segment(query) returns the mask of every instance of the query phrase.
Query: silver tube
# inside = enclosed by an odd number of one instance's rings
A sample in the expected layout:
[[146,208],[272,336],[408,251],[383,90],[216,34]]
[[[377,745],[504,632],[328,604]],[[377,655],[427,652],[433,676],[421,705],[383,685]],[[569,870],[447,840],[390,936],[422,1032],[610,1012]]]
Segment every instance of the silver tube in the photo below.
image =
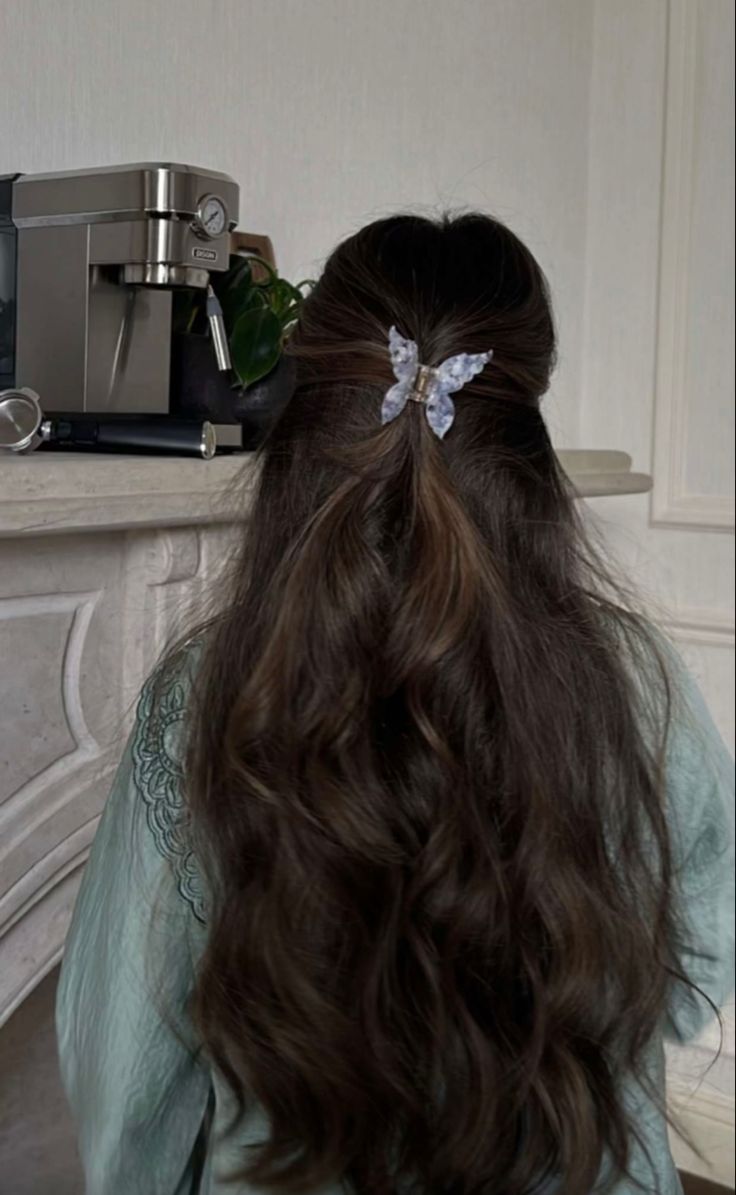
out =
[[206,309],[218,368],[222,373],[231,370],[231,360],[222,311],[220,304],[210,284],[207,292]]

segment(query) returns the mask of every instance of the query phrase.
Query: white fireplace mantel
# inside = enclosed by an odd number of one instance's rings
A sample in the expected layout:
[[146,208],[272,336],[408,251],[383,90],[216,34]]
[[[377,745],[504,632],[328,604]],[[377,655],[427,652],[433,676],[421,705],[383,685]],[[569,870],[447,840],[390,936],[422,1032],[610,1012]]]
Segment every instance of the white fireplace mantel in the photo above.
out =
[[[59,960],[83,865],[130,720],[136,694],[185,609],[190,608],[213,573],[247,505],[254,468],[252,457],[223,457],[207,462],[192,459],[34,453],[27,456],[0,455],[0,1025]],[[649,488],[649,477],[630,473],[631,459],[623,453],[560,452],[560,460],[582,495],[642,492]]]
[[[242,511],[242,495],[254,471],[253,457],[234,455],[218,457],[208,462],[190,458],[175,458],[38,453],[29,455],[0,457],[0,536],[32,535],[204,524],[229,521]],[[631,472],[631,457],[620,451],[560,450],[557,456],[581,497],[642,493],[652,488],[649,475]]]

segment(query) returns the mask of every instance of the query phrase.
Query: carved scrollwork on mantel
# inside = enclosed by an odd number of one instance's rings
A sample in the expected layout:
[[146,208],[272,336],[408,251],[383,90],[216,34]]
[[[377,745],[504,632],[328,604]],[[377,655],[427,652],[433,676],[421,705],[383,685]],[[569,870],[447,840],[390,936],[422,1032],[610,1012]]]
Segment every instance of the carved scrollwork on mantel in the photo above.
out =
[[94,523],[84,532],[79,529],[81,513],[77,502],[73,531],[36,527],[32,532],[0,539],[0,1026],[59,960],[83,866],[123,747],[140,687],[165,646],[201,596],[212,562],[211,546],[229,533],[227,519],[206,525],[203,502],[193,502],[190,524],[180,504],[171,523],[173,480],[170,469],[164,478],[162,527],[154,527],[155,503],[152,497],[144,524],[121,525],[102,534]]
[[64,941],[83,870],[97,823],[96,817],[64,842],[46,859],[48,875],[44,883],[38,873],[27,876],[30,897],[4,927],[0,943],[2,962],[0,969],[0,1028],[22,1002],[61,959]]
[[126,649],[121,680],[127,709],[135,703],[143,682],[157,662],[170,640],[183,630],[187,619],[197,607],[203,587],[201,539],[208,533],[196,527],[168,528],[154,536],[129,536],[125,577],[125,599],[123,604],[124,638]]
[[[6,671],[9,675],[0,692],[4,707],[0,727],[0,755],[6,769],[0,794],[0,802],[12,797],[14,805],[28,804],[38,789],[52,783],[56,772],[97,754],[99,747],[85,721],[80,690],[80,671],[83,647],[99,592],[47,594],[0,599],[0,635],[5,630],[8,641],[3,650]],[[31,701],[31,693],[39,676],[48,676],[49,670],[59,676],[60,686],[48,686],[43,704]],[[28,773],[24,782],[14,789],[9,766],[13,761]],[[29,748],[22,755],[17,748],[21,741]],[[60,749],[55,751],[52,737],[55,733]],[[69,741],[65,751],[61,745],[65,737]],[[4,830],[0,814],[0,833]],[[11,752],[11,739],[16,747]]]
[[[82,693],[84,652],[91,621],[101,593],[94,591],[34,594],[0,598],[0,638],[3,666],[0,696],[0,949],[2,956],[0,991],[0,1019],[8,1013],[9,1001],[17,979],[11,944],[19,939],[13,927],[68,873],[70,861],[80,850],[68,828],[76,819],[73,808],[87,773],[98,771],[105,752],[87,724]],[[37,949],[21,952],[26,971]],[[37,926],[38,914],[33,914],[33,924]]]

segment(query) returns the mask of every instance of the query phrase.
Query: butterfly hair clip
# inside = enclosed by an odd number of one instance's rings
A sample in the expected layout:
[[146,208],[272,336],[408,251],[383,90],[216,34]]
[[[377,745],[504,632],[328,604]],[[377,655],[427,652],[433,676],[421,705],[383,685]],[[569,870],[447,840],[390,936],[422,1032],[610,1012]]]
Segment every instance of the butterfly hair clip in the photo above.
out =
[[381,421],[384,425],[396,419],[410,401],[421,403],[424,407],[428,424],[438,438],[442,440],[452,426],[455,416],[455,407],[451,396],[483,370],[493,356],[493,350],[476,354],[463,353],[449,358],[437,367],[430,367],[418,364],[418,345],[412,340],[403,338],[393,325],[389,332],[389,352],[396,383],[386,392],[381,409]]

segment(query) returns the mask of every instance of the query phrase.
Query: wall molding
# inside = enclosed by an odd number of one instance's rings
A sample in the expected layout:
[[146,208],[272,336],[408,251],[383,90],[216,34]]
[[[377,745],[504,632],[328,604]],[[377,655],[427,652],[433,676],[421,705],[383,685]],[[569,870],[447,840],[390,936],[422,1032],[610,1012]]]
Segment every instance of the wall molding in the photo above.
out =
[[734,531],[734,496],[693,493],[688,490],[685,472],[689,396],[686,389],[687,301],[690,283],[689,272],[694,194],[696,99],[698,62],[698,4],[692,0],[668,0],[667,57],[660,232],[660,250],[657,323],[657,349],[654,403],[653,464],[654,481],[650,507],[650,522],[657,526]]
[[88,847],[78,861],[71,861],[60,880],[45,888],[40,899],[36,900],[21,919],[16,922],[2,939],[3,967],[0,976],[0,1028],[46,975],[55,967],[62,957],[64,942],[82,875],[82,864],[88,853]]
[[81,690],[82,662],[90,624],[100,597],[100,591],[32,595],[0,599],[0,619],[7,622],[15,618],[42,617],[47,614],[67,613],[72,617],[63,647],[61,676],[57,679],[60,685],[60,709],[74,745],[42,769],[24,781],[16,791],[4,795],[0,812],[0,830],[6,843],[19,820],[29,824],[34,815],[48,817],[54,807],[48,803],[47,795],[64,780],[69,778],[81,768],[100,757],[102,748],[88,728],[83,709]]
[[663,623],[664,629],[677,641],[701,646],[734,647],[736,638],[733,612],[705,607],[682,607]]

